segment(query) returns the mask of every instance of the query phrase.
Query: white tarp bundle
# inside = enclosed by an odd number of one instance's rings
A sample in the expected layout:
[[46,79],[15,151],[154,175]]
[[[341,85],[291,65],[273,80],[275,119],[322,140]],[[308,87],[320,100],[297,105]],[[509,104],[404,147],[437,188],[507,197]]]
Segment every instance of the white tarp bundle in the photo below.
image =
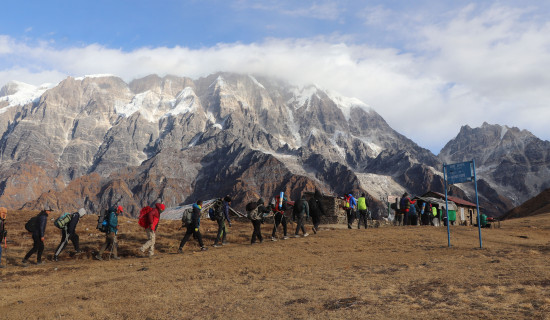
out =
[[[176,207],[168,208],[160,215],[161,219],[170,220],[180,220],[182,217],[184,211],[188,209],[192,208],[192,204],[181,206]],[[209,208],[214,204],[217,199],[204,200],[201,211],[201,215],[205,215]],[[244,215],[230,207],[230,213],[243,218]]]

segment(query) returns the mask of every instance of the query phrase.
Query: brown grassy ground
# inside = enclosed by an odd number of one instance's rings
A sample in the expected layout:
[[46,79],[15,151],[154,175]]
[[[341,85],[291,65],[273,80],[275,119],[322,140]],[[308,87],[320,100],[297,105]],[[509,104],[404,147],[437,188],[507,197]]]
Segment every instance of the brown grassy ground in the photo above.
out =
[[[122,259],[118,261],[95,261],[90,258],[103,242],[103,235],[95,231],[96,216],[85,216],[78,228],[84,253],[70,257],[71,247],[63,253],[59,262],[47,261],[41,266],[21,267],[20,261],[33,242],[22,226],[32,213],[12,213],[8,216],[9,238],[7,251],[8,267],[1,270],[0,318],[9,319],[322,319],[550,319],[550,214],[504,222],[501,229],[482,229],[484,249],[479,249],[477,228],[457,226],[451,229],[452,248],[447,248],[446,228],[422,227],[386,227],[364,230],[350,230],[334,227],[309,237],[275,242],[268,241],[252,246],[248,242],[253,227],[248,223],[235,223],[230,230],[229,245],[200,253],[194,239],[187,244],[183,254],[174,254],[182,234],[178,222],[160,222],[156,258],[138,258],[138,248],[145,240],[145,234],[134,220],[121,219],[120,248]],[[60,238],[60,231],[49,223],[46,241],[46,258],[50,258]],[[212,244],[216,228],[212,221],[203,221],[201,228],[207,244]],[[271,225],[264,225],[264,236],[269,233]]]

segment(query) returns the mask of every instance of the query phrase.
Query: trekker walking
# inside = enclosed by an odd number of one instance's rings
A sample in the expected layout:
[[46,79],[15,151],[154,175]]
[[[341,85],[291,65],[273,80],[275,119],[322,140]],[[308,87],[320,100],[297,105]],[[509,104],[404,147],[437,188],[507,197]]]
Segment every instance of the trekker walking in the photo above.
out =
[[6,239],[7,231],[5,227],[5,222],[7,214],[7,209],[4,207],[0,207],[0,268],[4,268],[4,265],[1,264],[2,250],[2,242],[4,242],[4,246],[6,243]]
[[363,193],[362,196],[357,199],[358,221],[358,229],[360,229],[361,223],[363,220],[365,229],[367,229],[368,225],[368,220],[367,222],[368,214],[368,207],[366,201],[365,193]]
[[115,208],[111,208],[107,216],[106,223],[107,224],[105,242],[100,249],[98,253],[95,257],[98,260],[103,260],[102,255],[105,250],[111,245],[111,252],[113,255],[113,259],[117,260],[121,259],[120,258],[117,253],[118,248],[117,235],[119,227],[118,224],[118,216],[123,213],[123,206],[118,206]]
[[216,214],[216,221],[218,225],[218,231],[213,247],[219,247],[220,241],[222,246],[227,244],[226,238],[227,234],[227,229],[225,223],[226,220],[231,228],[231,221],[229,215],[229,211],[232,199],[228,195],[223,199],[221,211],[219,214]]
[[153,257],[154,253],[154,249],[156,237],[156,232],[160,219],[160,215],[165,209],[165,205],[161,203],[156,203],[154,208],[145,213],[143,218],[143,226],[145,226],[147,236],[147,240],[140,249],[141,253],[144,254],[149,249],[148,257]]
[[253,233],[251,237],[251,244],[255,244],[257,238],[261,244],[263,239],[261,232],[261,225],[264,221],[265,214],[269,213],[270,209],[264,206],[264,202],[263,198],[259,198],[257,202],[252,202],[248,203],[246,207],[247,215],[253,226]]
[[86,214],[86,210],[84,208],[80,208],[78,211],[71,214],[71,218],[68,224],[61,230],[62,234],[61,241],[56,250],[54,254],[53,260],[57,261],[60,254],[68,243],[70,241],[72,241],[74,248],[77,253],[81,252],[79,246],[79,237],[76,233],[76,227],[78,223],[80,218]]
[[201,234],[199,230],[200,224],[201,211],[203,202],[202,200],[198,200],[195,204],[192,205],[192,216],[191,223],[188,224],[186,232],[180,243],[179,249],[178,249],[177,253],[183,253],[183,248],[186,243],[192,235],[197,239],[202,251],[206,251],[208,249],[204,245]]
[[293,221],[296,221],[297,226],[296,227],[295,237],[298,238],[299,236],[299,231],[301,230],[303,234],[303,238],[309,236],[305,229],[304,223],[306,218],[309,217],[309,206],[307,201],[306,201],[304,196],[302,196],[301,199],[295,202],[293,210]]
[[319,230],[319,227],[321,219],[321,215],[325,215],[325,212],[321,201],[322,197],[322,195],[319,190],[316,189],[313,197],[309,199],[308,203],[309,207],[310,215],[311,216],[313,225],[312,229],[315,235]]
[[288,239],[287,230],[287,220],[284,212],[288,209],[288,202],[286,196],[283,196],[282,203],[279,194],[275,198],[275,202],[272,208],[274,215],[274,224],[271,239],[273,241],[277,241],[276,235],[278,227],[282,224],[283,230],[283,240]]
[[47,223],[48,215],[53,211],[50,206],[46,206],[37,216],[30,219],[36,219],[33,229],[32,228],[33,247],[25,256],[22,262],[25,266],[28,262],[28,260],[32,254],[37,253],[37,265],[42,264],[42,256],[44,249],[45,232]]
[[356,200],[350,192],[349,194],[344,197],[344,201],[345,201],[344,205],[344,209],[346,212],[348,223],[348,229],[352,229],[352,225],[355,219],[356,214],[355,209],[357,204]]

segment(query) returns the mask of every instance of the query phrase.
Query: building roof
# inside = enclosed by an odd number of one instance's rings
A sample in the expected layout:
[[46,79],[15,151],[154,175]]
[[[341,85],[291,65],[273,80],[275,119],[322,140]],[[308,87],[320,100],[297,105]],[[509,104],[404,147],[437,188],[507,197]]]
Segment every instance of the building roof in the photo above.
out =
[[[458,205],[473,207],[476,207],[476,204],[470,202],[460,198],[452,196],[447,196],[448,200],[450,200],[457,204]],[[445,198],[445,195],[444,194],[432,191],[430,191],[423,195],[423,197],[429,194],[433,194],[443,199]]]

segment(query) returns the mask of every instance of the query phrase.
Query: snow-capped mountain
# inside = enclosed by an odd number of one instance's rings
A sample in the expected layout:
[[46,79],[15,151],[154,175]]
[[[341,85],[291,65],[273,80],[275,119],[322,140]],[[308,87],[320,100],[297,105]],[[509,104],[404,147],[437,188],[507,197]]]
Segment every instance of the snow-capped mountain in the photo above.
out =
[[[141,206],[161,199],[169,206],[231,194],[237,204],[259,196],[267,198],[282,190],[295,199],[303,191],[318,188],[327,193],[367,192],[374,207],[382,205],[376,200],[388,194],[398,195],[405,191],[419,194],[429,190],[442,190],[441,160],[394,130],[374,110],[364,103],[315,86],[297,87],[274,79],[229,73],[219,73],[195,80],[173,76],[160,77],[152,75],[126,83],[116,76],[102,75],[66,79],[29,100],[23,100],[18,104],[0,100],[0,203],[13,208],[35,208],[46,202],[65,210],[71,210],[84,206],[93,212],[117,202],[123,204],[136,215]],[[1,97],[12,97],[22,92],[23,84],[19,89],[5,86],[2,91]],[[495,193],[493,185],[487,185],[487,193]]]

